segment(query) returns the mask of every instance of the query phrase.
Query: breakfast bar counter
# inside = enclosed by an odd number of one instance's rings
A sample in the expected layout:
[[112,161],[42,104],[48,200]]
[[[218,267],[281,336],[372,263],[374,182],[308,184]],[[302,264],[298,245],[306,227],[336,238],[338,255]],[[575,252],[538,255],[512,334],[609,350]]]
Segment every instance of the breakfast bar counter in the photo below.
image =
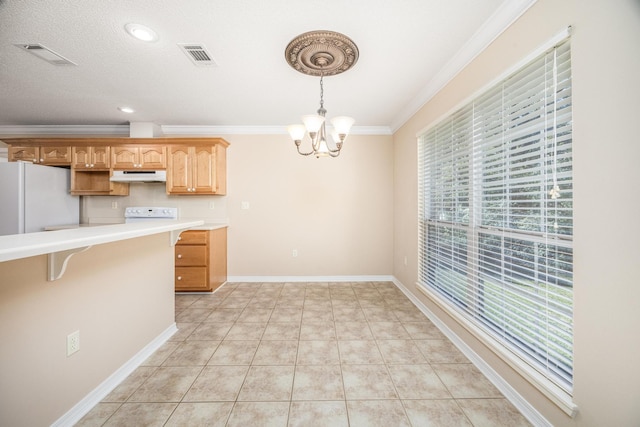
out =
[[201,226],[205,223],[201,220],[182,221],[178,220],[168,220],[143,223],[116,224],[91,227],[83,227],[51,231],[0,236],[0,262],[24,258],[37,255],[46,254],[112,242],[166,232],[180,232],[190,228]]
[[[0,382],[0,425],[73,425],[92,407],[176,332],[174,309],[174,244],[182,230],[204,225],[202,220],[163,220],[144,223],[116,224],[0,237],[0,342],[12,344],[0,351],[0,365],[7,367]],[[69,336],[74,334],[79,337],[78,351],[70,352],[67,347]],[[51,270],[64,272],[52,278]],[[39,402],[37,411],[33,411],[33,402]]]

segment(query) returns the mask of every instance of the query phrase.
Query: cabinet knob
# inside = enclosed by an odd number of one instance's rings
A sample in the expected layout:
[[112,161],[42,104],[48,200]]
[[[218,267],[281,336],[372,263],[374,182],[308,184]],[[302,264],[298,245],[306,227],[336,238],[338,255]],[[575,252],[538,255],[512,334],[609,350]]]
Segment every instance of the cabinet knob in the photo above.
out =
[[177,256],[178,259],[181,259],[182,257],[181,253],[180,255],[179,253]]
[[85,167],[89,167],[90,166],[87,162],[87,164],[85,164]]
[[180,277],[179,275],[177,278],[178,281],[181,281],[182,279],[181,275]]

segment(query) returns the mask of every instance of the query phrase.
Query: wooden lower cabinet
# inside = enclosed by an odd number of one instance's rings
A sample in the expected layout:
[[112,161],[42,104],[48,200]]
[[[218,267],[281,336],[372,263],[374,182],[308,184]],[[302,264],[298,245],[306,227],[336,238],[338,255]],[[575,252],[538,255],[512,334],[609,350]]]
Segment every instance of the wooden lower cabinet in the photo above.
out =
[[189,230],[182,233],[175,247],[175,292],[211,292],[227,281],[227,227],[211,230]]

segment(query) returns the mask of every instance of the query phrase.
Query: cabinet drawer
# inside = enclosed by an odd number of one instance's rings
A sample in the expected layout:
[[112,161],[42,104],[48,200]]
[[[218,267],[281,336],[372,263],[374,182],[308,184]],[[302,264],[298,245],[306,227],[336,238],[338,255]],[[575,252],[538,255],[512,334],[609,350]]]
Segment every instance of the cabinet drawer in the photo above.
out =
[[207,278],[207,271],[206,267],[175,267],[175,286],[176,290],[189,289],[189,290],[198,289],[206,290],[210,287]]
[[206,246],[200,245],[193,245],[189,246],[175,246],[175,266],[206,266],[207,256],[207,251]]
[[208,241],[208,231],[204,230],[190,230],[184,232],[180,234],[179,239],[176,245],[185,245],[206,244]]

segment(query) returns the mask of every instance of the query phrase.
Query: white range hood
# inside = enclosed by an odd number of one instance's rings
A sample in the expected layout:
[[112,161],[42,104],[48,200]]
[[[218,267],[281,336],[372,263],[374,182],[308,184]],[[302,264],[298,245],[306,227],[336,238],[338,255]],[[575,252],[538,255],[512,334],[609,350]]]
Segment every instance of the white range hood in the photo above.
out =
[[115,170],[110,178],[110,181],[115,182],[141,182],[145,183],[160,182],[166,182],[166,170]]

